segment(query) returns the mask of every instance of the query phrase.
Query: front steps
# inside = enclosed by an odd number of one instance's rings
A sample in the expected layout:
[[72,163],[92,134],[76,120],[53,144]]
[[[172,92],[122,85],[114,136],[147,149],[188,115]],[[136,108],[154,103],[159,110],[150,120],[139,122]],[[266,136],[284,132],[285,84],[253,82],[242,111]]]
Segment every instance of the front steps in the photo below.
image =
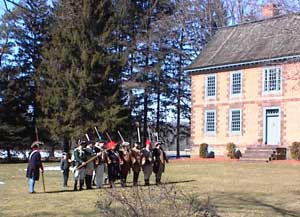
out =
[[240,161],[245,162],[268,162],[274,159],[274,155],[275,157],[277,152],[276,150],[277,146],[267,145],[263,145],[261,146],[249,146],[245,151],[245,152],[240,159]]

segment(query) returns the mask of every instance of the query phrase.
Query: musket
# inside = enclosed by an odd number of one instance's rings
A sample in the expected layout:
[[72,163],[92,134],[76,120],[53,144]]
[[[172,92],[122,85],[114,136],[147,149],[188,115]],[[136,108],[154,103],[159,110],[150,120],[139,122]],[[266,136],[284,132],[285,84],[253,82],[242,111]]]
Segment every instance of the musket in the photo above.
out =
[[[43,190],[45,193],[45,184],[44,177],[44,173],[43,172],[41,173],[42,177]],[[36,125],[35,127],[36,139],[37,143],[39,143],[38,131]]]
[[96,126],[94,128],[98,137],[98,138],[101,142],[102,139],[100,135]]
[[148,138],[151,142],[151,137],[150,130],[149,126],[147,128],[148,132],[148,136],[149,136]]
[[125,141],[121,134],[119,130],[117,131],[122,141],[123,144]]
[[35,125],[35,127],[36,140],[38,143],[39,140],[37,127]]
[[154,134],[156,138],[156,142],[160,141],[159,140],[158,132],[154,132],[156,133],[152,133]]
[[44,173],[43,172],[41,173],[42,177],[43,190],[45,193],[45,184],[44,177]]
[[138,142],[141,143],[141,138],[140,134],[139,123],[137,122],[136,126],[137,124],[137,132],[138,138]]
[[109,134],[107,134],[109,133],[105,131],[107,137],[108,137],[111,142],[112,140]]
[[77,170],[81,168],[90,162],[94,160],[99,156],[97,155],[94,156],[88,160],[84,162],[85,163],[71,169],[72,173],[73,172],[76,170]]
[[85,136],[87,139],[87,141],[90,141],[90,139],[87,133],[86,132]]

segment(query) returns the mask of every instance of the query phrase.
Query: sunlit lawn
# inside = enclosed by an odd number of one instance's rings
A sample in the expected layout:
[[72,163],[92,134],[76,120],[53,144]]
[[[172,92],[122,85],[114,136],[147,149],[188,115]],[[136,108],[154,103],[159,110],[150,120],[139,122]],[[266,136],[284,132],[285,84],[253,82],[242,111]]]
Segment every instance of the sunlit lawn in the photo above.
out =
[[[218,212],[221,216],[265,216],[292,216],[296,217],[300,216],[300,164],[283,164],[219,162],[190,162],[184,161],[176,162],[172,161],[168,165],[166,172],[163,177],[163,182],[174,183],[186,192],[196,193],[205,199],[210,198],[212,204],[215,205]],[[46,193],[43,193],[41,180],[36,183],[36,194],[31,194],[27,193],[27,181],[25,177],[25,172],[26,164],[0,164],[0,181],[6,184],[0,184],[0,216],[99,216],[95,204],[102,190],[93,190],[77,192],[71,191],[73,183],[72,177],[69,182],[69,191],[65,192],[62,191],[62,174],[58,171],[45,171]],[[55,166],[59,163],[45,164],[45,166]],[[130,175],[129,180],[131,185],[132,178]],[[129,192],[131,188],[127,188]]]

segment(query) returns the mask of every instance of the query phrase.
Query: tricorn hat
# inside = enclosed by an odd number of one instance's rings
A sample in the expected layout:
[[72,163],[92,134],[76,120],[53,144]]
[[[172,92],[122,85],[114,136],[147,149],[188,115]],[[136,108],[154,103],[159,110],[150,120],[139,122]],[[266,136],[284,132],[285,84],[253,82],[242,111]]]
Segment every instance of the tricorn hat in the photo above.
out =
[[122,142],[122,146],[129,146],[131,144],[128,142]]
[[44,143],[40,141],[34,141],[31,145],[32,150],[33,148],[37,148],[42,145],[44,145]]
[[82,146],[86,146],[87,144],[88,143],[84,140],[81,140],[78,144]]

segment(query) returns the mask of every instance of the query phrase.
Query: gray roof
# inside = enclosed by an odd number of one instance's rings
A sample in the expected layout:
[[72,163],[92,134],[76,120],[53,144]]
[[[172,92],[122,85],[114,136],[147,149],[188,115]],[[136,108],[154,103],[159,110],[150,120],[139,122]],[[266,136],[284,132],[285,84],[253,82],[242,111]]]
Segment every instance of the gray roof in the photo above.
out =
[[246,67],[255,64],[259,64],[274,61],[278,61],[282,59],[300,58],[296,56],[300,54],[300,13],[293,14],[278,16],[263,20],[220,29],[217,32],[208,43],[200,55],[186,70],[194,73],[225,70],[231,68]]

